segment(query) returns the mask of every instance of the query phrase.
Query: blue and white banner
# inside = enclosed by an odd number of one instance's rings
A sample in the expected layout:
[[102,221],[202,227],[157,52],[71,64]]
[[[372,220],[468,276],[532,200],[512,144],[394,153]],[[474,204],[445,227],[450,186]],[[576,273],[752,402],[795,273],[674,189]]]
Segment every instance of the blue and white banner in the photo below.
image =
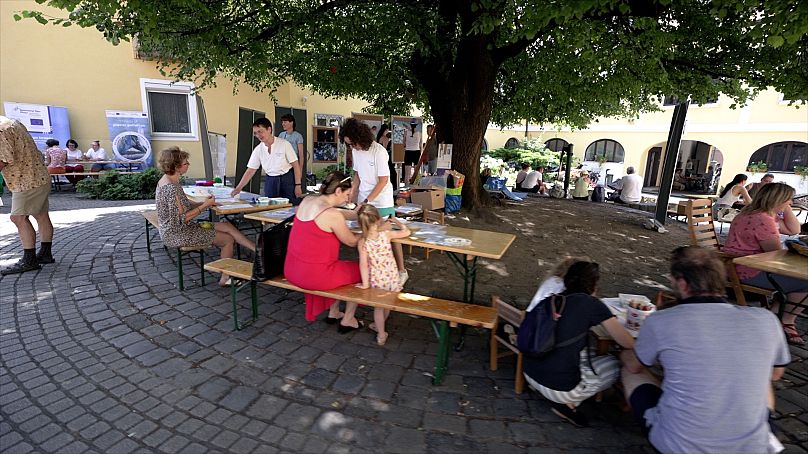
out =
[[9,102],[4,102],[4,109],[6,117],[20,121],[26,128],[40,150],[44,150],[46,146],[46,140],[55,139],[59,141],[61,147],[66,148],[66,141],[71,138],[67,109],[63,107]]
[[121,161],[142,161],[144,168],[152,167],[153,157],[151,145],[150,127],[147,113],[142,112],[106,110],[106,114],[114,158]]

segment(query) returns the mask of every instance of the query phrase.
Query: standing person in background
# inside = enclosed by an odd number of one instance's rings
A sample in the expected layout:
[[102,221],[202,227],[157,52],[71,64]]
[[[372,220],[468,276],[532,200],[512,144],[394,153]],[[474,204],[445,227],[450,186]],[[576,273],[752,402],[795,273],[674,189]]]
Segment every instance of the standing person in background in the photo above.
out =
[[396,187],[398,182],[396,169],[392,159],[392,141],[390,127],[386,124],[382,124],[376,137],[376,142],[383,146],[388,151],[388,167],[390,175],[390,182],[393,189],[394,193],[400,188]]
[[278,136],[278,137],[289,141],[293,149],[298,156],[298,161],[300,164],[302,177],[300,182],[305,182],[307,175],[307,157],[305,151],[304,137],[300,133],[296,131],[296,121],[293,115],[289,114],[286,114],[281,117],[281,123],[283,130]]
[[437,171],[438,145],[435,126],[431,124],[427,126],[427,132],[428,138],[425,147],[427,156],[428,172],[433,176]]
[[420,160],[422,150],[421,137],[421,133],[417,129],[418,122],[414,117],[410,122],[410,130],[404,133],[405,156],[404,169],[404,176],[405,182],[410,180],[413,175],[413,170]]
[[[364,203],[374,205],[378,210],[381,217],[395,216],[395,208],[392,188],[389,183],[389,172],[386,163],[388,155],[385,149],[378,143],[374,141],[370,128],[365,124],[355,119],[351,118],[346,120],[340,131],[340,139],[353,150],[353,156],[354,172],[352,181],[353,191],[352,200],[356,201],[358,211]],[[393,243],[393,249],[402,286],[409,276],[404,265],[403,249],[400,243]]]
[[[53,227],[48,213],[49,205],[48,198],[50,191],[49,174],[42,160],[42,156],[35,143],[23,124],[17,121],[0,115],[0,170],[6,183],[12,194],[12,201],[10,219],[17,227],[23,248],[23,257],[16,263],[0,271],[2,275],[21,273],[41,269],[41,265],[55,262],[51,250],[53,235]],[[37,223],[40,235],[40,251],[36,254],[36,232],[28,216],[33,216]]]
[[250,180],[259,168],[263,168],[266,175],[264,183],[264,195],[268,197],[282,197],[287,198],[294,204],[299,204],[299,198],[302,194],[301,180],[302,176],[299,159],[292,146],[287,140],[274,137],[272,133],[272,123],[266,118],[260,118],[253,123],[253,133],[261,142],[254,149],[247,164],[247,168],[241,180],[231,192],[231,196],[235,197]]
[[47,168],[49,174],[65,174],[65,166],[67,158],[67,153],[63,149],[59,147],[59,141],[55,139],[49,139],[45,142],[48,148],[44,151],[45,161]]
[[[106,151],[100,147],[100,142],[96,140],[91,143],[91,148],[87,150],[85,157],[91,161],[107,161],[108,157]],[[113,170],[116,168],[114,164],[110,163],[94,163],[91,168],[91,172],[99,172],[103,170]]]

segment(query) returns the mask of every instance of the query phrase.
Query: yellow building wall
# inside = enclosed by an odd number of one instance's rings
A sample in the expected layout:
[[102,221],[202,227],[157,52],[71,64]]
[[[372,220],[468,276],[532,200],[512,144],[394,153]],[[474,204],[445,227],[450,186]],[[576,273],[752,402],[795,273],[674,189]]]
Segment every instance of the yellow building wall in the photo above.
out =
[[[688,111],[686,128],[681,140],[699,141],[712,145],[723,154],[723,169],[719,185],[727,184],[736,173],[745,173],[746,167],[752,154],[760,148],[771,143],[786,141],[808,142],[808,106],[789,106],[781,100],[781,95],[772,89],[761,93],[746,106],[730,109],[731,99],[721,96],[716,106],[691,106]],[[543,129],[530,124],[528,138],[540,138],[543,142],[553,138],[561,138],[574,145],[574,155],[582,161],[587,146],[598,139],[612,139],[620,143],[625,149],[624,167],[633,166],[641,176],[645,176],[648,153],[653,147],[661,147],[664,151],[673,112],[673,108],[665,107],[662,111],[644,114],[634,120],[607,118],[599,119],[586,130],[572,131],[568,129],[554,130],[550,127]],[[485,136],[490,150],[502,147],[509,138],[524,140],[525,130],[524,125],[518,125],[510,129],[488,129]],[[779,179],[791,179],[791,174],[782,175]]]
[[[43,26],[30,19],[15,21],[12,14],[25,9],[42,10],[55,17],[65,17],[65,12],[39,5],[32,0],[0,0],[0,102],[17,102],[67,107],[72,137],[83,150],[89,149],[91,140],[99,139],[106,150],[112,149],[104,110],[143,111],[140,78],[167,80],[156,68],[156,62],[135,59],[132,44],[124,42],[116,47],[106,41],[97,30],[74,27]],[[208,130],[227,135],[227,174],[233,176],[235,169],[239,107],[266,112],[268,118],[275,122],[275,103],[268,94],[257,92],[245,84],[239,84],[237,94],[233,92],[234,83],[222,77],[215,87],[203,89],[200,93],[204,101]],[[355,100],[332,100],[308,93],[293,84],[284,84],[275,93],[278,105],[307,109],[309,127],[307,149],[311,150],[311,126],[314,122],[314,113],[332,113],[347,116],[363,108],[365,103]],[[204,176],[201,141],[182,141],[152,140],[152,147],[155,152],[176,144],[189,152],[192,165],[188,176]],[[305,95],[308,102],[301,101]]]

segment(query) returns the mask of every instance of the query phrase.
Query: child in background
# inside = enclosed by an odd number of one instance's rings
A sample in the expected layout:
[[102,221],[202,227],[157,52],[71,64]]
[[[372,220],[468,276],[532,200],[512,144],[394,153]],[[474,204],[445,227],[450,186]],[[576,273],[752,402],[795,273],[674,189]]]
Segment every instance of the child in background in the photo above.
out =
[[579,257],[564,256],[555,266],[551,273],[542,283],[533,297],[526,311],[531,311],[537,306],[539,302],[553,294],[559,294],[565,290],[564,282],[564,278],[571,265],[576,262],[591,262],[591,259],[585,256]]
[[[397,292],[401,290],[403,285],[400,279],[396,262],[393,254],[390,240],[396,238],[404,238],[410,236],[410,230],[395,217],[391,217],[393,223],[395,223],[401,230],[391,230],[391,224],[386,219],[382,219],[376,207],[366,203],[358,210],[358,218],[362,233],[357,246],[359,254],[362,283],[356,286],[360,288],[374,288]],[[374,323],[369,327],[377,332],[377,344],[381,346],[385,344],[388,334],[385,329],[385,321],[389,314],[389,310],[374,308]]]

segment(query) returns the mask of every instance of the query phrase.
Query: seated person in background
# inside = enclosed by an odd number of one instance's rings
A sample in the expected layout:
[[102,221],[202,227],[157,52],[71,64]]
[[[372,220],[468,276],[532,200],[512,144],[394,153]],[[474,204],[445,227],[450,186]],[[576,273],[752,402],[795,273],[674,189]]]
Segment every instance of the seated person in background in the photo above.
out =
[[751,183],[746,186],[749,195],[753,200],[756,194],[760,191],[761,188],[767,184],[772,183],[774,179],[774,175],[770,173],[766,173],[761,179],[760,183]]
[[67,153],[63,149],[59,147],[59,141],[54,139],[49,139],[45,142],[48,148],[43,152],[49,174],[65,174],[65,165],[67,158]]
[[641,199],[643,179],[635,173],[634,167],[630,166],[626,170],[626,175],[621,178],[619,186],[620,187],[619,194],[614,200],[615,203],[621,203],[625,204],[632,203],[638,203]]
[[674,179],[672,185],[672,189],[679,191],[686,189],[686,183],[687,181],[683,173],[683,169],[680,168],[675,170]]
[[480,176],[480,184],[483,185],[487,184],[488,179],[492,176],[492,172],[491,169],[486,167],[481,171]]
[[[85,157],[91,161],[107,161],[108,157],[106,151],[100,147],[100,142],[96,140],[91,143],[91,148],[87,150]],[[109,163],[94,163],[91,168],[91,172],[99,172],[103,170],[112,170],[116,169],[115,164]]]
[[531,170],[530,165],[526,163],[521,164],[521,169],[516,176],[515,191],[522,191],[522,185],[527,175]]
[[[565,290],[560,294],[546,298],[538,304],[551,304],[554,297],[557,309],[563,307],[562,314],[556,325],[556,348],[546,354],[539,357],[524,355],[524,375],[529,386],[551,401],[552,412],[581,428],[588,425],[585,415],[575,410],[583,401],[608,388],[619,379],[619,361],[611,355],[592,357],[587,345],[589,329],[599,323],[619,345],[629,349],[633,348],[634,339],[615,317],[607,306],[593,295],[600,277],[598,264],[590,262],[575,262],[568,269],[563,279]],[[568,345],[559,345],[578,338]]]
[[[791,207],[795,190],[788,185],[781,183],[769,183],[761,188],[757,196],[733,219],[723,251],[732,255],[743,256],[782,249],[780,234],[793,235],[800,233],[800,225]],[[785,293],[788,301],[798,303],[808,296],[808,281],[781,275],[772,275],[773,279],[780,284]],[[796,317],[803,311],[803,307],[795,308],[788,304],[782,321],[788,342],[797,345],[805,344],[795,325]],[[774,288],[764,272],[738,264],[737,273],[742,283],[769,289]],[[776,303],[772,305],[772,310],[776,312],[780,305]]]
[[525,192],[546,194],[546,187],[543,181],[543,167],[538,167],[537,169],[532,171],[528,173],[522,183],[521,187],[521,191]]
[[[625,351],[622,356],[624,366],[622,380],[625,394],[637,419],[655,449],[663,453],[769,453],[770,426],[768,422],[774,402],[771,381],[780,379],[791,358],[776,317],[764,309],[731,304],[724,299],[726,281],[725,266],[713,251],[697,247],[683,247],[674,250],[671,262],[670,279],[680,304],[652,314],[645,320],[637,338],[634,351]],[[664,368],[664,378],[661,382],[642,366],[658,365]]]
[[575,185],[574,189],[572,193],[573,199],[580,200],[587,200],[589,197],[589,192],[590,180],[588,172],[584,171],[580,165],[579,168],[579,174],[573,180]]
[[749,195],[745,186],[748,177],[744,174],[737,174],[730,183],[727,184],[721,192],[716,203],[718,209],[732,207],[730,208],[741,209],[747,204],[751,203],[752,199]]
[[[80,161],[84,156],[83,152],[78,148],[78,144],[74,139],[70,139],[66,142],[67,148],[67,165],[65,165],[65,173],[84,172],[84,167],[80,164],[70,164],[71,162]],[[85,178],[85,176],[69,176],[65,176],[71,184],[75,185],[79,181]]]

